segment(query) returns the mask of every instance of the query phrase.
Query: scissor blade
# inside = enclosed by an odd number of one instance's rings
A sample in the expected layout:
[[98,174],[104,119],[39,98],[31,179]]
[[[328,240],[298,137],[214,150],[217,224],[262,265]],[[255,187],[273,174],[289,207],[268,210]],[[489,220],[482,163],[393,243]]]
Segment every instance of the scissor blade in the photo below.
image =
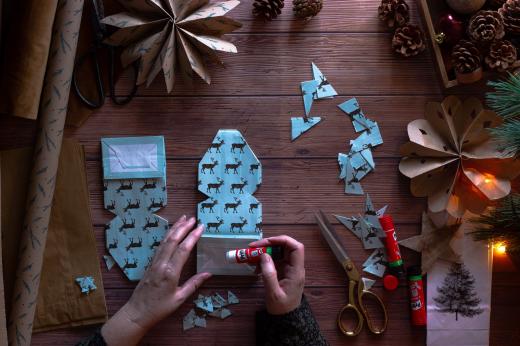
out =
[[320,209],[319,213],[315,213],[315,217],[320,228],[321,232],[338,261],[343,265],[349,258],[344,248],[341,244],[333,227],[328,220],[323,212]]

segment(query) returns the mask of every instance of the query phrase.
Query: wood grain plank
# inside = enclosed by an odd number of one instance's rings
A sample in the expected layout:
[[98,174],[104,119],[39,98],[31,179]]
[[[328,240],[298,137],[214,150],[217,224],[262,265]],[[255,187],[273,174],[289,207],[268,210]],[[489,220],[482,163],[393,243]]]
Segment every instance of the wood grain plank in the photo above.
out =
[[[106,136],[153,135],[162,134],[166,141],[166,153],[168,158],[198,158],[203,155],[219,129],[224,128],[235,128],[240,130],[259,159],[287,157],[297,158],[326,157],[330,158],[337,157],[337,153],[348,151],[348,141],[357,137],[349,117],[336,106],[351,96],[318,101],[313,106],[313,114],[323,116],[322,122],[292,143],[290,137],[291,128],[290,121],[291,116],[303,116],[303,102],[300,96],[274,97],[207,97],[195,99],[184,97],[165,97],[137,98],[133,100],[130,107],[119,107],[109,103],[97,112],[79,129],[67,129],[66,136],[75,138],[85,145],[88,159],[100,159],[100,138]],[[423,117],[425,104],[430,101],[441,101],[443,97],[434,95],[416,97],[356,96],[363,110],[368,117],[378,122],[385,143],[374,150],[376,160],[380,157],[400,157],[399,148],[407,139],[406,125],[412,120]],[[11,131],[0,131],[0,135],[11,136],[14,140],[19,137]]]
[[[191,87],[179,79],[172,94],[193,96],[212,95],[300,95],[299,83],[312,78],[310,62],[314,61],[338,92],[343,95],[354,92],[364,95],[403,95],[438,94],[440,90],[430,54],[425,54],[409,59],[397,59],[390,48],[391,34],[350,33],[307,33],[303,34],[293,33],[289,35],[281,34],[271,34],[227,35],[228,39],[238,46],[238,53],[223,56],[225,68],[211,67],[212,81],[210,86],[196,79]],[[149,88],[139,88],[138,95],[166,95],[163,78],[159,76]],[[128,74],[124,74],[118,84],[119,94],[124,94],[124,90],[129,90],[133,81]]]
[[[364,196],[345,195],[344,190],[344,183],[337,179],[339,171],[336,159],[316,159],[312,160],[294,159],[289,160],[279,159],[262,160],[263,168],[263,182],[255,196],[263,205],[263,224],[292,224],[315,223],[313,214],[319,207],[329,213],[356,215],[363,211]],[[399,223],[419,223],[420,215],[425,206],[424,199],[412,197],[409,192],[408,179],[398,173],[397,169],[398,159],[376,159],[376,171],[369,174],[361,181],[365,191],[370,194],[374,204],[378,207],[388,204],[395,220]],[[203,194],[196,192],[197,170],[198,160],[176,160],[167,162],[168,205],[158,213],[172,222],[183,214],[190,215],[196,212],[196,204],[205,199]],[[102,182],[100,162],[90,161],[86,164],[93,223],[101,226],[111,219],[112,215],[103,208]]]

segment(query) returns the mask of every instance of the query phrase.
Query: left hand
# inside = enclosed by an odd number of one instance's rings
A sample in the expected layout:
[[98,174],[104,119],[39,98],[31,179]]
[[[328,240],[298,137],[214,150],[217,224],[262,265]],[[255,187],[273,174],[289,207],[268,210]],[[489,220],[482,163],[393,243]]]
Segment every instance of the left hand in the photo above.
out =
[[[182,269],[188,258],[190,253],[201,236],[204,229],[203,225],[199,225],[194,229],[196,221],[193,217],[188,220],[183,216],[173,226],[166,235],[157,250],[149,268],[135,289],[130,299],[102,329],[102,334],[108,345],[114,344],[135,344],[150,329],[157,323],[172,313],[201,286],[204,281],[210,277],[211,273],[200,273],[193,276],[181,286],[179,280]],[[129,343],[120,339],[121,334],[128,333],[128,329],[121,329],[125,323],[135,332]],[[111,327],[111,322],[115,318],[117,328]]]

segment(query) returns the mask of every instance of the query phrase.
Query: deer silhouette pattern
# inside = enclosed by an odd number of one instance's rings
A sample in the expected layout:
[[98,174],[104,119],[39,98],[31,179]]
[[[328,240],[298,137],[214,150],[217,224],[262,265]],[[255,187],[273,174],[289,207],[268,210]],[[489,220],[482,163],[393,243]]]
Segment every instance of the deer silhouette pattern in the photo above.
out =
[[197,185],[199,191],[209,197],[198,204],[198,218],[206,227],[205,234],[212,234],[216,233],[230,235],[239,233],[250,234],[257,237],[259,232],[256,228],[256,224],[261,224],[261,204],[253,195],[260,185],[262,178],[262,169],[261,164],[239,131],[235,130],[219,130],[203,157],[199,163]]
[[[136,281],[141,279],[146,267],[169,228],[167,220],[154,213],[167,205],[165,159],[156,162],[163,162],[162,168],[157,170],[153,175],[149,175],[145,172],[136,174],[135,169],[129,172],[125,178],[119,175],[117,179],[104,177],[103,185],[104,201],[105,209],[116,215],[107,225],[105,230],[107,250],[130,281]],[[138,142],[142,138],[148,146],[151,137],[135,137]],[[160,140],[161,148],[154,151],[164,153],[164,141]],[[103,151],[103,164],[106,165],[105,155],[112,155],[112,153]]]

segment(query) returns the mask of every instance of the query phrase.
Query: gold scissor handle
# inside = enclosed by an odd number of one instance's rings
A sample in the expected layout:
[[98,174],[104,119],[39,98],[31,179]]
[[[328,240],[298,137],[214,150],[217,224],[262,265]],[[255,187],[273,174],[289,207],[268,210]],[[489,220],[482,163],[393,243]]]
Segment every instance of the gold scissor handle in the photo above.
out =
[[[359,293],[359,305],[362,310],[364,316],[366,320],[368,328],[373,334],[382,334],[386,329],[388,321],[388,317],[385,305],[384,304],[380,297],[371,291],[363,289]],[[384,317],[382,326],[380,328],[374,327],[368,311],[365,306],[364,302],[364,298],[368,298],[366,297],[370,297],[370,299],[375,299],[379,307],[383,313],[383,317]]]
[[[350,303],[348,303],[341,309],[338,315],[337,319],[337,323],[339,328],[344,335],[349,336],[355,336],[359,334],[362,329],[363,325],[364,319],[362,314],[356,306]],[[343,321],[343,315],[348,311],[353,311],[355,314],[357,319],[357,323],[356,327],[352,330],[344,326]]]

